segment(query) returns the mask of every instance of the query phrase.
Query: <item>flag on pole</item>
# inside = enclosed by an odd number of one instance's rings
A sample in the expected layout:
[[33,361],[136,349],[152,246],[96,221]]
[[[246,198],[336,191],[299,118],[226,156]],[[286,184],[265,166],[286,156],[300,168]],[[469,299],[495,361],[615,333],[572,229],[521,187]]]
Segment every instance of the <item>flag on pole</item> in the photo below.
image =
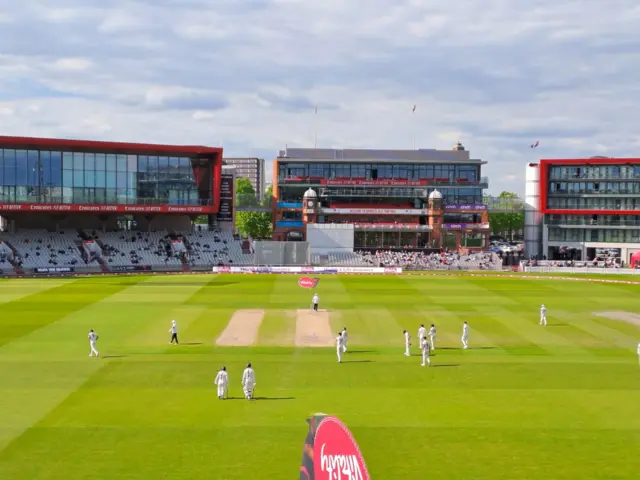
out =
[[414,105],[413,108],[412,112],[415,113],[417,106],[418,105]]
[[539,146],[539,141],[536,141],[534,144],[530,145],[530,148],[535,148]]

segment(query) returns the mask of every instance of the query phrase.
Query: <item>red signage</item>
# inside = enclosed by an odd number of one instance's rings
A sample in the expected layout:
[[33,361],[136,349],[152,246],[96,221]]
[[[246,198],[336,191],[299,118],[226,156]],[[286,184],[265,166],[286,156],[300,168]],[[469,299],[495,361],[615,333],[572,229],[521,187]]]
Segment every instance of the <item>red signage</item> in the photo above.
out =
[[6,204],[0,203],[0,212],[15,212],[70,213],[127,213],[131,214],[136,213],[158,213],[189,214],[204,214],[217,213],[212,206],[182,206],[160,205],[106,205],[84,204],[31,204],[27,203],[17,204]]
[[315,288],[319,282],[319,278],[302,277],[298,280],[298,284],[300,287],[309,289],[311,288]]
[[381,187],[385,186],[394,187],[412,187],[427,186],[427,180],[400,180],[402,179],[395,180],[391,179],[379,180],[353,179],[333,179],[329,180],[326,180],[325,184],[329,186],[372,186]]
[[359,447],[348,428],[336,417],[326,416],[319,423],[316,432],[313,447],[314,471],[314,480],[333,480],[337,479],[364,480],[371,480]]

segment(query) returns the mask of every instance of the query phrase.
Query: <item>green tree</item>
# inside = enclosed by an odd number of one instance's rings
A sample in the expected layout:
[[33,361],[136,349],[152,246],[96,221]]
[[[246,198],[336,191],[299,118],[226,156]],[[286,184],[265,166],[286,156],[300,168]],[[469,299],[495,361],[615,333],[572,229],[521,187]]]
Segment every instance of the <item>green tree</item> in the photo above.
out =
[[497,202],[492,205],[503,210],[512,210],[512,212],[489,212],[489,220],[492,234],[504,236],[513,240],[514,234],[524,229],[524,210],[517,194],[510,192],[503,191],[497,198]]
[[270,239],[272,230],[272,217],[271,212],[236,212],[236,229],[244,236],[250,236],[255,239]]
[[236,206],[241,207],[257,206],[258,204],[255,191],[250,181],[246,178],[236,178]]
[[266,190],[264,196],[263,203],[262,201],[262,206],[266,207],[270,207],[272,204],[273,190],[273,186],[269,186]]

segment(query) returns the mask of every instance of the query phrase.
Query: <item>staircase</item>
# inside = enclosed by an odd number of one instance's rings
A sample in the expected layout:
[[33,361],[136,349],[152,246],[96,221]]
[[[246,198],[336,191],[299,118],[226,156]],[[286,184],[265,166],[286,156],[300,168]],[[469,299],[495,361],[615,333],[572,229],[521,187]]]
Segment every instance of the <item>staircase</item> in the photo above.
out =
[[99,263],[101,270],[104,273],[110,273],[111,271],[107,264],[102,256],[101,256],[97,258],[97,262]]
[[8,246],[11,250],[13,254],[13,258],[9,261],[13,267],[14,271],[17,275],[24,275],[25,273],[19,263],[19,255],[17,250],[9,241],[5,240],[3,240],[4,244]]

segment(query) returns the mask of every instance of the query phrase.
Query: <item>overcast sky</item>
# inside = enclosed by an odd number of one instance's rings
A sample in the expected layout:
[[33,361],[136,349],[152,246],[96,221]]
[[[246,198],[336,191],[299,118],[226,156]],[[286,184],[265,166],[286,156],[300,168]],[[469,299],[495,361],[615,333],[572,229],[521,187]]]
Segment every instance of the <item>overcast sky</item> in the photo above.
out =
[[[415,134],[417,148],[450,148],[460,139],[475,158],[487,159],[492,193],[507,190],[524,193],[524,164],[541,157],[640,156],[640,120],[637,111],[640,98],[640,4],[635,0],[459,0],[455,1],[417,0],[134,0],[0,0],[0,134],[224,146],[227,156],[262,156],[270,161],[283,146],[312,146],[316,127],[319,147],[356,148],[412,148]],[[539,139],[537,150],[528,146]]]

